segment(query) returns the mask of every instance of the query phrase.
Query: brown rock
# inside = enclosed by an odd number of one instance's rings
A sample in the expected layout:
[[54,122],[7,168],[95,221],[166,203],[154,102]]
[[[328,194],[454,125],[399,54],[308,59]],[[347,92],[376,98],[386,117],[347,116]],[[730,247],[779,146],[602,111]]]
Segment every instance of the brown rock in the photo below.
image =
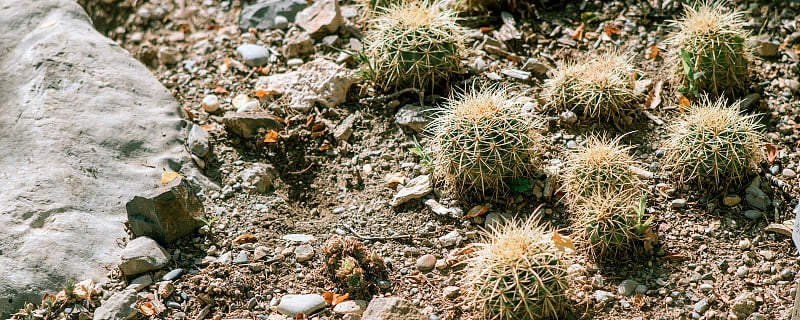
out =
[[204,212],[202,203],[197,197],[188,182],[181,178],[177,178],[172,181],[158,188],[152,196],[146,197],[137,196],[126,204],[130,227],[136,237],[147,236],[163,244],[167,244],[179,238],[192,232],[201,226],[202,222],[196,219],[203,216]]
[[223,123],[228,130],[241,137],[248,139],[254,136],[259,128],[263,128],[270,130],[280,131],[283,126],[272,113],[264,112],[248,112],[246,113],[226,113],[223,119]]
[[336,32],[339,27],[343,25],[343,19],[339,5],[337,0],[316,0],[313,5],[298,13],[295,18],[296,23],[314,37],[319,37]]

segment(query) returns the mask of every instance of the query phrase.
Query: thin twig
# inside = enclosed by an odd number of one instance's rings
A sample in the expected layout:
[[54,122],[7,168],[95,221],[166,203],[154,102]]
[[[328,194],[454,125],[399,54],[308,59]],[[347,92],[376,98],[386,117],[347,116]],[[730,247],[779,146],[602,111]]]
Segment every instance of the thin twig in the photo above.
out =
[[424,108],[425,107],[424,102],[424,91],[416,88],[406,88],[388,95],[386,95],[375,97],[368,97],[361,100],[367,102],[383,101],[394,98],[398,96],[409,92],[413,92],[417,94],[419,98],[420,106]]
[[311,169],[311,168],[315,163],[316,162],[311,162],[308,167],[298,172],[290,172],[287,174],[302,174],[306,172]]
[[403,239],[407,239],[411,237],[411,235],[407,235],[387,236],[383,237],[371,236],[364,236],[360,234],[356,231],[349,225],[348,224],[340,223],[340,224],[358,238],[362,240],[368,240],[372,241],[377,240],[384,240]]

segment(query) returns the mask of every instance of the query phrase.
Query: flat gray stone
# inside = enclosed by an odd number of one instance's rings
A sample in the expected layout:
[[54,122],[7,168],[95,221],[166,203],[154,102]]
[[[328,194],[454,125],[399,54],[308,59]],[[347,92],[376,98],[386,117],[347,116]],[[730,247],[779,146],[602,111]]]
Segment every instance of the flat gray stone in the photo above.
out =
[[376,298],[371,301],[362,315],[361,320],[421,320],[428,319],[419,310],[414,307],[406,300],[401,297],[388,297],[386,298]]
[[191,153],[201,158],[205,158],[209,155],[211,150],[210,135],[205,129],[198,125],[192,125],[187,138],[187,144]]
[[399,109],[394,118],[398,125],[407,127],[417,132],[423,132],[424,128],[431,122],[431,117],[424,107],[413,105],[405,105]]
[[169,258],[167,252],[153,239],[146,237],[139,237],[129,242],[126,247],[122,250],[120,268],[123,273],[128,276],[138,274],[152,270],[159,269],[167,265]]
[[310,6],[297,13],[295,20],[296,24],[315,37],[320,37],[334,33],[345,23],[337,0],[317,0]]
[[26,1],[0,0],[0,144],[3,148],[0,164],[2,187],[0,197],[0,319],[5,319],[27,301],[41,301],[44,292],[57,293],[67,279],[93,279],[97,282],[106,282],[107,267],[118,264],[121,250],[117,242],[128,238],[125,227],[125,202],[137,195],[148,193],[158,184],[162,172],[196,170],[184,146],[186,122],[180,118],[180,106],[149,70],[115,42],[95,31],[88,16],[75,0],[34,0]]
[[756,178],[751,183],[745,190],[746,194],[745,199],[748,204],[753,207],[762,210],[766,210],[771,202],[770,198],[760,189],[760,179]]
[[110,298],[102,303],[94,312],[93,320],[116,320],[127,319],[136,314],[136,303],[138,299],[136,290],[126,290],[114,293]]
[[288,97],[290,107],[300,112],[310,111],[317,103],[329,108],[335,107],[346,100],[346,95],[351,85],[356,81],[355,72],[323,58],[319,58],[301,66],[295,71],[262,77],[257,80],[254,90],[262,90],[268,95],[283,95]]
[[280,302],[277,307],[278,312],[291,317],[295,317],[298,313],[302,313],[308,316],[319,310],[324,308],[327,304],[325,300],[322,296],[315,294],[307,294],[303,295],[286,295],[282,297]]
[[242,180],[242,188],[249,193],[264,193],[273,185],[273,181],[278,175],[277,171],[272,165],[257,163],[241,172],[240,176]]
[[636,288],[639,284],[637,281],[628,279],[621,282],[617,289],[618,293],[619,294],[623,296],[628,297],[634,294]]
[[432,191],[432,184],[429,175],[420,175],[411,180],[404,186],[400,189],[390,202],[391,206],[395,207],[410,200],[423,197]]
[[294,251],[294,252],[297,262],[304,262],[310,260],[314,257],[315,251],[314,253],[314,248],[310,245],[306,244],[298,246]]

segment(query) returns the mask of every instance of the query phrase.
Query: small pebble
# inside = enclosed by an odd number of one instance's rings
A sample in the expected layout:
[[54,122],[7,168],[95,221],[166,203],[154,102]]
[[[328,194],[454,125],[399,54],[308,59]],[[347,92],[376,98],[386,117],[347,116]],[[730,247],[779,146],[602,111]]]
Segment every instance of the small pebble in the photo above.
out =
[[737,195],[733,195],[729,194],[730,195],[726,195],[723,199],[723,204],[726,206],[731,207],[736,205],[740,203],[741,201],[741,197]]
[[762,215],[760,211],[750,209],[752,210],[746,210],[744,213],[744,215],[748,218],[752,220],[758,219],[758,218],[762,217]]
[[706,283],[704,283],[700,285],[699,288],[701,291],[706,292],[713,290],[713,285]]
[[417,269],[424,272],[429,271],[433,269],[435,265],[437,260],[436,257],[430,254],[426,254],[417,259],[416,266]]
[[184,270],[180,268],[179,268],[172,270],[163,276],[162,279],[164,281],[171,281],[176,279],[182,274]]
[[634,294],[636,288],[639,284],[637,281],[628,279],[630,280],[626,280],[622,281],[618,287],[618,294],[622,295],[623,296],[630,296]]
[[210,113],[214,112],[218,110],[220,106],[220,104],[219,100],[217,96],[212,94],[213,95],[208,95],[204,97],[201,104],[203,108],[205,111]]
[[674,199],[671,203],[672,207],[675,208],[681,208],[685,207],[686,203],[686,200],[684,199]]
[[791,169],[785,168],[784,170],[783,168],[782,175],[785,177],[789,179],[795,178],[797,176],[796,172]]
[[742,266],[738,267],[735,274],[737,277],[744,278],[749,272],[749,268],[745,266]]

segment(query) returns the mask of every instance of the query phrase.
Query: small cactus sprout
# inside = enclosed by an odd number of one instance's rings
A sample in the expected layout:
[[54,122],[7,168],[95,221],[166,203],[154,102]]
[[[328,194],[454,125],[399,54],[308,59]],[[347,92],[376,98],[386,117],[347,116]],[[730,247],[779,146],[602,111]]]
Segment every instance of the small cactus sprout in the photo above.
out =
[[465,274],[462,283],[466,300],[479,310],[485,319],[498,320],[534,319],[557,318],[562,315],[566,305],[566,292],[568,288],[567,267],[562,258],[562,254],[551,240],[550,234],[541,227],[536,226],[535,220],[531,219],[523,223],[506,223],[496,229],[492,228],[485,243],[476,243],[476,253],[466,261]]
[[394,4],[380,13],[371,23],[366,35],[366,52],[365,57],[367,78],[374,81],[384,89],[391,89],[413,87],[424,90],[447,83],[452,73],[459,69],[461,60],[465,52],[465,30],[456,23],[455,14],[452,10],[440,10],[437,3],[423,0],[419,1],[403,1],[398,4]]
[[607,194],[593,196],[582,203],[575,212],[575,232],[579,244],[583,246],[591,257],[598,261],[609,263],[617,263],[626,262],[636,254],[643,251],[646,238],[652,232],[650,228],[654,216],[646,217],[646,196],[631,202],[631,198],[619,199],[615,194]]
[[744,28],[745,21],[742,12],[726,9],[722,1],[705,1],[696,6],[687,6],[684,18],[672,23],[676,30],[667,40],[673,49],[671,64],[675,67],[675,83],[681,87],[680,91],[695,95],[705,93],[715,97],[725,94],[731,96],[739,95],[746,89],[750,54],[745,44],[749,34]]
[[639,71],[632,65],[630,56],[609,51],[599,55],[586,57],[586,62],[569,61],[559,64],[555,70],[552,78],[545,80],[543,91],[544,98],[548,103],[548,107],[558,111],[566,109],[572,109],[585,117],[616,121],[619,117],[629,114],[637,108],[637,101],[639,97],[635,90],[635,81]]
[[494,87],[479,91],[472,90],[455,96],[449,100],[437,111],[434,119],[426,129],[432,134],[432,144],[431,153],[434,164],[434,173],[458,193],[464,190],[475,190],[482,194],[493,189],[502,191],[505,179],[512,179],[523,176],[535,168],[542,141],[539,131],[544,125],[543,121],[532,115],[523,111],[522,106],[529,99],[520,95],[511,95],[507,90]]
[[371,290],[376,289],[371,287],[377,278],[386,278],[386,270],[381,257],[374,253],[370,253],[366,246],[358,240],[343,238],[336,236],[332,236],[325,244],[322,249],[325,259],[325,270],[328,275],[332,276],[336,285],[354,297],[364,297],[369,295]]
[[689,108],[687,112],[668,128],[668,137],[661,143],[666,155],[664,168],[670,170],[679,183],[695,180],[701,186],[717,190],[739,182],[757,169],[763,157],[761,146],[764,144],[759,130],[761,125],[757,124],[755,115],[741,115],[738,105],[728,106],[725,97],[712,100],[706,97],[699,101],[699,105]]
[[642,191],[641,187],[642,183],[641,178],[630,168],[638,163],[629,153],[631,146],[623,146],[618,143],[620,138],[610,139],[599,136],[590,136],[584,145],[570,154],[562,179],[562,189],[566,192],[565,198],[569,207],[576,208],[587,199],[597,195],[612,195],[618,200],[638,199]]

